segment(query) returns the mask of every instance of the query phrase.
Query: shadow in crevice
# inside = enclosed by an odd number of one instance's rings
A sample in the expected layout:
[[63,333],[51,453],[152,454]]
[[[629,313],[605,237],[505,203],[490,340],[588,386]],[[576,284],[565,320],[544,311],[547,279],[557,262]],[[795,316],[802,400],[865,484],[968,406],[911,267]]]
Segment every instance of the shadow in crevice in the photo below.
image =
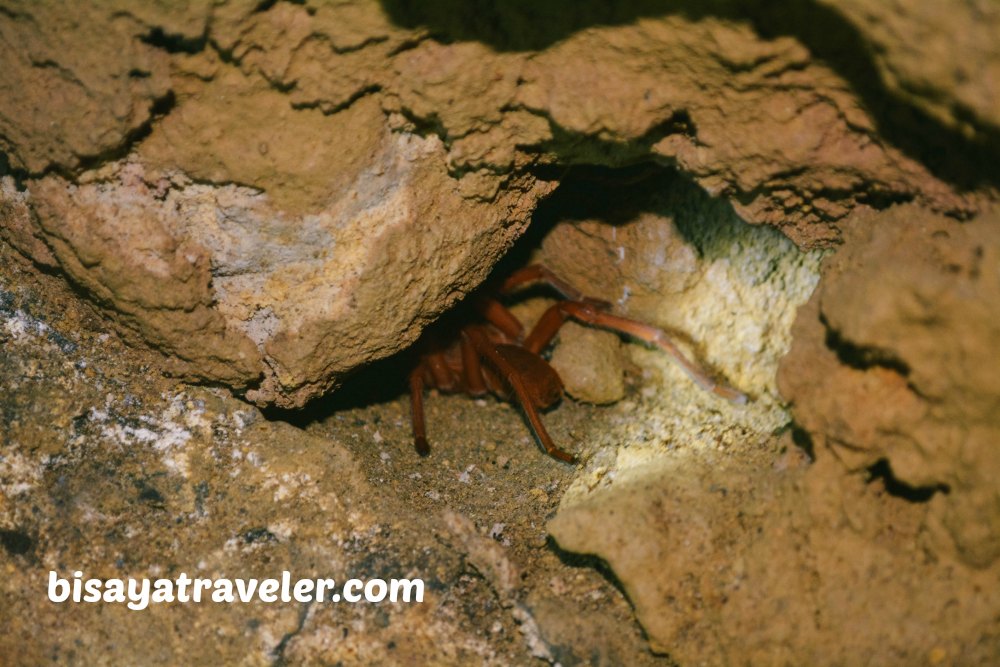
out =
[[872,346],[865,346],[854,343],[843,336],[840,331],[834,328],[826,317],[821,314],[820,320],[826,330],[825,339],[825,346],[836,354],[839,361],[850,368],[863,371],[878,367],[890,370],[905,378],[910,376],[911,370],[907,363],[890,351]]
[[913,503],[926,503],[937,493],[950,494],[950,488],[945,484],[940,484],[924,486],[912,486],[904,482],[894,475],[888,460],[883,457],[868,469],[868,479],[869,483],[880,480],[888,494]]
[[261,412],[268,421],[281,421],[303,429],[313,424],[322,422],[336,413],[393,401],[407,391],[407,377],[416,361],[415,353],[411,347],[392,356],[369,363],[348,376],[340,387],[332,392],[309,401],[304,407],[297,409],[282,408],[273,406],[262,408]]
[[676,13],[694,19],[710,16],[735,16],[743,14],[738,9],[739,5],[754,4],[727,0],[628,0],[617,2],[602,0],[509,0],[499,3],[482,0],[382,0],[382,4],[393,23],[410,29],[426,28],[437,41],[446,42],[479,41],[498,51],[532,51],[544,49],[590,27],[625,25],[644,17],[654,17]]
[[405,28],[425,28],[433,38],[444,43],[478,41],[498,51],[535,51],[545,49],[588,28],[627,25],[643,18],[677,15],[692,21],[714,18],[751,24],[763,38],[790,37],[796,39],[849,83],[875,122],[880,137],[927,167],[933,174],[963,191],[984,187],[1000,187],[1000,172],[992,168],[1000,154],[1000,129],[977,123],[972,113],[957,107],[955,113],[978,130],[974,139],[938,121],[914,103],[887,89],[876,67],[876,53],[857,28],[838,11],[812,0],[772,3],[761,0],[629,0],[611,3],[604,0],[511,0],[502,4],[477,0],[382,0],[382,5],[393,22]]
[[547,536],[546,541],[546,548],[556,556],[563,565],[576,569],[583,568],[595,570],[627,600],[631,601],[623,584],[606,561],[598,556],[591,554],[585,554],[564,550],[552,536]]
[[760,234],[784,238],[790,249],[793,245],[778,230],[765,226],[751,226],[738,216],[729,200],[711,196],[689,176],[673,168],[650,162],[643,162],[620,168],[591,165],[580,165],[565,170],[559,185],[550,195],[538,204],[529,230],[498,266],[497,272],[503,272],[506,262],[512,268],[526,263],[531,251],[538,248],[556,225],[565,222],[596,220],[612,226],[623,226],[634,222],[641,214],[650,213],[671,218],[681,238],[696,250],[700,259],[708,261],[734,257],[734,244],[750,227]]

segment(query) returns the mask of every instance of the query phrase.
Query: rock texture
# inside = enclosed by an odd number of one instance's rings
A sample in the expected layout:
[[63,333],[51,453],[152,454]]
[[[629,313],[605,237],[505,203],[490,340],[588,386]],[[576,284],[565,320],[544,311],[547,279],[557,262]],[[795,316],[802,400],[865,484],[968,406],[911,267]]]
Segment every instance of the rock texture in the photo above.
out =
[[1000,76],[1000,49],[995,38],[1000,19],[1000,11],[995,4],[978,0],[965,0],[959,3],[929,2],[901,2],[890,5],[853,0],[833,2],[822,0],[822,4],[843,15],[860,34],[870,51],[883,83],[895,94],[918,106],[931,116],[969,138],[992,144],[994,150],[1000,123],[1000,92],[997,87]]
[[297,407],[337,386],[352,369],[406,347],[430,321],[475,287],[524,229],[537,202],[553,189],[552,175],[569,164],[624,165],[649,161],[678,168],[709,192],[730,201],[744,221],[776,225],[802,246],[826,245],[838,238],[838,222],[857,208],[910,199],[959,217],[974,213],[982,203],[882,137],[869,100],[862,100],[841,63],[813,58],[811,33],[774,23],[765,10],[722,2],[709,6],[577,3],[549,17],[545,8],[514,2],[488,21],[465,8],[370,2],[261,4],[196,2],[135,7],[123,2],[80,7],[8,1],[0,13],[4,67],[0,87],[9,92],[0,111],[0,148],[21,189],[4,188],[5,209],[23,204],[31,211],[0,226],[4,238],[39,263],[63,272],[127,330],[164,354],[172,371],[186,378],[229,384],[257,403]]
[[919,493],[934,494],[932,519],[937,548],[950,550],[971,566],[986,567],[1000,559],[1000,494],[996,483],[1000,462],[994,445],[1000,437],[1000,389],[995,348],[1000,332],[995,314],[1000,297],[1000,219],[995,212],[962,225],[910,206],[858,219],[849,231],[846,245],[828,264],[821,286],[798,318],[793,349],[782,365],[780,377],[783,392],[792,401],[796,419],[811,435],[815,447],[833,454],[850,469],[865,469],[884,461],[899,482]]
[[[232,1],[60,3],[0,0],[0,474],[0,660],[186,664],[492,664],[996,664],[1000,651],[1000,527],[997,326],[1000,280],[997,10],[984,0],[758,2],[754,0],[583,2]],[[539,259],[618,312],[666,328],[684,350],[751,397],[740,406],[698,389],[667,355],[594,330],[566,327],[551,357],[573,397],[543,416],[553,438],[583,462],[564,467],[539,452],[517,410],[488,398],[427,396],[431,458],[413,453],[408,401],[387,380],[407,376],[402,351],[437,317],[472,291],[524,235],[508,263]],[[111,605],[60,607],[40,596],[48,571],[74,568],[100,577],[175,574],[414,576],[428,584],[421,606],[341,605],[162,606],[140,613]],[[531,300],[517,311],[527,319],[545,303]]]
[[845,230],[845,246],[826,259],[819,287],[797,316],[790,353],[782,359],[778,380],[798,425],[782,437],[784,452],[771,452],[760,402],[751,406],[756,414],[723,413],[722,425],[712,421],[706,406],[677,420],[676,396],[662,403],[633,402],[603,435],[612,446],[597,453],[564,496],[549,529],[561,547],[606,559],[632,602],[653,648],[684,664],[780,663],[853,664],[860,662],[990,664],[1000,651],[995,613],[1000,580],[998,458],[996,324],[995,311],[1000,299],[999,222],[994,212],[963,224],[910,205],[856,217]]
[[683,452],[594,491],[586,500],[565,504],[548,526],[562,547],[605,558],[626,590],[654,650],[664,652],[681,664],[857,664],[871,661],[886,664],[991,664],[999,649],[995,616],[1000,569],[969,569],[941,552],[926,551],[927,504],[914,503],[888,493],[882,478],[868,483],[862,475],[845,476],[840,464],[828,454],[806,470],[795,465],[759,466],[745,449],[725,457]]

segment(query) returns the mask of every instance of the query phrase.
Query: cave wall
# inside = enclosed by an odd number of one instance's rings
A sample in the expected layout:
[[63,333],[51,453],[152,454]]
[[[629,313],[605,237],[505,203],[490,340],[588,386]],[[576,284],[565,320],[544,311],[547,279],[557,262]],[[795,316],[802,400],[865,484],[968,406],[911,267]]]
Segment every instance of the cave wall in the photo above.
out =
[[[804,248],[828,245],[839,240],[839,224],[855,210],[911,201],[952,216],[968,217],[983,205],[951,161],[921,159],[912,137],[894,143],[895,136],[920,127],[917,111],[961,134],[980,147],[994,135],[995,119],[966,110],[990,108],[948,78],[935,87],[913,82],[905,48],[934,18],[918,12],[900,14],[890,41],[886,21],[861,21],[852,5],[839,12],[803,3],[781,16],[753,3],[514,3],[502,11],[459,3],[164,3],[135,8],[122,2],[67,8],[59,3],[7,3],[0,19],[5,63],[0,86],[9,92],[0,111],[0,146],[11,180],[4,186],[4,238],[39,264],[64,273],[136,338],[162,352],[171,371],[185,378],[230,384],[258,403],[297,407],[337,386],[350,370],[408,346],[423,326],[471,290],[523,231],[538,200],[553,190],[559,170],[573,164],[623,165],[648,162],[674,167],[712,194],[730,201],[744,221],[774,225]],[[963,30],[974,14],[952,11],[955,31]],[[859,48],[853,55],[835,51],[839,43]]]

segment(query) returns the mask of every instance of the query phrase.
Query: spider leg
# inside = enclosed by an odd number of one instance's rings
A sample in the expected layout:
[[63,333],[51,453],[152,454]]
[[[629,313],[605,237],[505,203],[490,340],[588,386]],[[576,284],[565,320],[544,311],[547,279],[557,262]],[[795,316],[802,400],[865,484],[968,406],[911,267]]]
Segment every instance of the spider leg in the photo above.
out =
[[415,449],[420,456],[427,456],[430,450],[426,435],[425,417],[423,403],[424,377],[424,365],[421,361],[411,372],[409,376],[409,384],[411,400],[411,418],[413,430]]
[[513,341],[522,341],[524,334],[524,327],[508,308],[495,298],[481,297],[474,304],[480,315]]
[[566,320],[571,318],[580,322],[631,336],[645,342],[656,346],[671,356],[691,378],[700,387],[734,403],[745,404],[748,400],[746,395],[724,383],[717,381],[699,365],[686,358],[663,330],[651,325],[605,312],[586,301],[564,301],[551,306],[543,315],[525,340],[524,347],[531,352],[538,354],[547,346]]
[[585,301],[585,295],[579,290],[558,276],[543,264],[533,264],[513,272],[502,284],[499,291],[503,294],[508,294],[524,285],[541,282],[551,287],[566,299],[576,301]]
[[463,373],[466,391],[473,396],[481,396],[487,393],[488,389],[483,376],[479,354],[473,344],[467,336],[462,336],[460,341],[462,357]]
[[524,412],[533,431],[544,448],[547,454],[557,459],[570,463],[576,463],[576,457],[558,448],[547,432],[541,420],[536,407],[516,368],[512,365],[498,352],[496,347],[482,331],[475,327],[468,327],[463,332],[463,337],[468,338],[477,351],[481,355],[501,373],[510,385]]
[[513,272],[502,284],[499,290],[501,294],[509,294],[522,286],[534,283],[542,283],[552,288],[566,300],[592,304],[600,310],[609,310],[612,305],[608,302],[587,296],[577,288],[563,279],[546,266],[542,264],[533,264]]
[[442,352],[438,351],[426,354],[425,362],[433,378],[433,386],[446,393],[455,391],[458,384],[453,372],[449,367]]

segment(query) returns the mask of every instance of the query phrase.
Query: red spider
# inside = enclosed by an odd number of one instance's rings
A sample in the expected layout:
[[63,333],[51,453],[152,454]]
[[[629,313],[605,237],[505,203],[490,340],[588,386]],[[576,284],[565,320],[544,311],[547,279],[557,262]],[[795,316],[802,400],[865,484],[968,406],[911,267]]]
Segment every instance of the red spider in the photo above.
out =
[[413,431],[416,450],[422,457],[429,454],[423,407],[423,389],[428,386],[446,393],[462,392],[479,397],[489,391],[503,399],[517,398],[535,435],[548,454],[557,459],[572,463],[575,457],[557,447],[542,424],[538,411],[556,403],[563,394],[562,382],[555,370],[540,355],[568,319],[628,335],[658,347],[672,356],[699,386],[733,402],[745,403],[746,396],[725,384],[715,381],[702,368],[684,357],[662,329],[609,313],[610,304],[586,296],[545,267],[535,264],[517,271],[500,284],[499,295],[505,295],[527,284],[541,282],[557,291],[564,299],[549,307],[526,337],[522,323],[498,300],[485,294],[472,298],[472,304],[484,321],[463,326],[457,336],[442,337],[439,326],[426,331],[419,344],[420,358],[409,377]]

